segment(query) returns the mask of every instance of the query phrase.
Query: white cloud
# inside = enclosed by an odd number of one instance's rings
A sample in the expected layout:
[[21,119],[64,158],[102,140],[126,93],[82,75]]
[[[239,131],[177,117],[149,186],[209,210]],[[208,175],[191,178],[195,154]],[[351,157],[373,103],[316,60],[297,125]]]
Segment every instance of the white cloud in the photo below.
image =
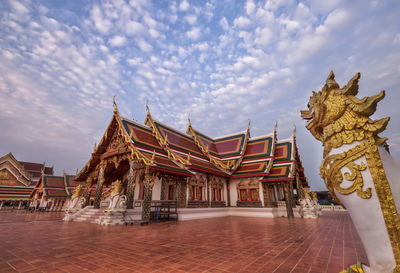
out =
[[185,16],[185,20],[190,24],[193,25],[197,22],[197,16],[192,14],[193,15],[189,15]]
[[190,30],[191,31],[186,32],[186,36],[191,39],[194,40],[196,40],[200,37],[201,33],[201,29],[199,27],[195,27]]
[[138,45],[141,50],[145,52],[149,52],[153,50],[153,49],[152,45],[145,41],[146,40],[141,39],[138,41]]
[[110,20],[106,19],[103,18],[103,14],[101,10],[98,6],[94,6],[91,11],[91,18],[94,23],[94,24],[98,31],[99,31],[102,33],[107,33],[110,29],[112,25]]
[[126,37],[120,35],[116,35],[114,36],[110,39],[109,40],[109,44],[114,47],[119,47],[125,45],[127,41],[126,38]]
[[126,24],[125,27],[126,33],[129,35],[136,35],[141,34],[145,32],[145,27],[139,22],[133,20],[129,20]]
[[242,16],[239,17],[235,19],[233,25],[234,23],[234,26],[241,28],[245,28],[250,26],[251,24],[251,22],[249,18]]
[[224,16],[219,22],[220,25],[225,31],[229,29],[229,25],[227,20]]
[[13,1],[9,1],[10,4],[13,10],[18,14],[26,14],[30,11],[24,6],[26,5],[24,5],[18,1],[14,0]]
[[246,13],[249,15],[253,14],[253,13],[255,9],[255,5],[253,0],[248,0],[246,3]]
[[188,10],[190,6],[187,0],[184,0],[180,3],[179,8],[181,11],[186,11]]

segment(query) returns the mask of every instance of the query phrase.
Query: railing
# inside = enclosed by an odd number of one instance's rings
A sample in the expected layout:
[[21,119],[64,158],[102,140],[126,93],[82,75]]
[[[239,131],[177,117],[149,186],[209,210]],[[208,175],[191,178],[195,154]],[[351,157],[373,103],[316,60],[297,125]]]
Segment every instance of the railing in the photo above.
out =
[[177,222],[178,218],[177,205],[177,201],[175,200],[161,200],[157,201],[152,201],[151,204],[151,210],[150,214],[152,219],[156,222],[163,221],[176,220]]

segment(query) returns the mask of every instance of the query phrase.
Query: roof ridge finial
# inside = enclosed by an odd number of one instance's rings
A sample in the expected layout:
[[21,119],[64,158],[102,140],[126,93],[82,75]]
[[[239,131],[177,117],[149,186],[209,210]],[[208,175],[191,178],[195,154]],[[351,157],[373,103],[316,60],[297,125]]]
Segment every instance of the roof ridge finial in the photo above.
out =
[[115,102],[116,95],[116,93],[113,97],[113,101],[114,113],[117,113],[118,112],[117,105],[116,100]]
[[146,110],[149,115],[150,113],[150,112],[148,104],[148,100],[146,100]]
[[251,120],[252,119],[248,119],[248,123],[247,130],[250,130]]
[[276,120],[275,119],[274,132],[276,133],[278,125],[278,121]]
[[293,128],[294,126],[293,131],[292,137],[295,138],[296,136],[296,126],[294,123]]
[[188,117],[189,128],[190,127],[192,127],[191,123],[190,114],[189,112]]

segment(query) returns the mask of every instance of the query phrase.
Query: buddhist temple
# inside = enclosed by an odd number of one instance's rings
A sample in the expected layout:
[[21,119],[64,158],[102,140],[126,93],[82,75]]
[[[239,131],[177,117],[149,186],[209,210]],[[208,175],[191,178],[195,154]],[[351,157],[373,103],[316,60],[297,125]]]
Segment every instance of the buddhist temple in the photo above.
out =
[[267,135],[252,137],[250,133],[250,123],[244,131],[222,137],[212,138],[195,129],[189,119],[186,134],[153,118],[147,105],[147,114],[144,124],[121,116],[115,103],[113,116],[102,138],[91,155],[89,160],[74,179],[86,184],[86,190],[84,194],[85,206],[93,204],[93,209],[106,208],[102,204],[106,199],[104,188],[109,187],[116,183],[122,186],[120,193],[126,196],[126,209],[141,210],[143,222],[149,220],[152,202],[176,202],[178,208],[194,209],[207,208],[268,208],[285,207],[287,217],[293,217],[293,207],[296,207],[296,200],[302,196],[304,188],[309,188],[304,172],[296,144],[295,132],[289,139],[277,140],[277,126]]
[[28,204],[31,193],[38,182],[42,171],[47,175],[53,175],[53,167],[46,167],[45,164],[21,161],[17,161],[11,152],[0,158],[0,209],[4,206],[16,206],[20,209],[24,205]]
[[41,174],[38,182],[32,191],[30,195],[30,199],[31,201],[30,206],[35,209],[53,211],[59,211],[64,210],[68,200],[76,186],[80,185],[82,183],[75,181],[75,176],[66,174],[63,170],[63,176],[57,176],[50,174],[45,174],[43,171]]

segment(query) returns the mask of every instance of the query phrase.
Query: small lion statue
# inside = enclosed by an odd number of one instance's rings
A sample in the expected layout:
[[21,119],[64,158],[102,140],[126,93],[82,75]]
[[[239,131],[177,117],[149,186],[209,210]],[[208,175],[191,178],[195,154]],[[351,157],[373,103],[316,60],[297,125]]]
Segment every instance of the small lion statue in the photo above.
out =
[[300,205],[300,209],[299,214],[300,212],[301,217],[306,218],[310,218],[314,219],[318,218],[318,215],[316,207],[312,199],[308,190],[308,189],[305,188],[304,191],[304,198],[300,199],[299,198]]
[[302,118],[307,120],[306,127],[315,138],[322,142],[324,148],[322,164],[320,170],[321,176],[335,201],[346,207],[358,232],[369,260],[369,268],[361,263],[350,267],[346,272],[355,272],[354,268],[361,271],[356,272],[385,273],[400,272],[400,180],[400,163],[388,153],[386,138],[381,138],[378,134],[384,131],[389,121],[389,117],[373,120],[369,117],[375,112],[378,102],[384,98],[385,94],[384,90],[377,95],[360,99],[355,96],[358,94],[360,73],[356,74],[343,88],[336,81],[332,70],[320,92],[313,92],[308,104],[308,110],[301,111]]
[[112,191],[110,195],[110,202],[109,207],[105,210],[109,211],[120,210],[124,210],[126,207],[126,196],[121,194],[123,191],[122,184],[121,180],[116,180],[116,181],[112,183]]

